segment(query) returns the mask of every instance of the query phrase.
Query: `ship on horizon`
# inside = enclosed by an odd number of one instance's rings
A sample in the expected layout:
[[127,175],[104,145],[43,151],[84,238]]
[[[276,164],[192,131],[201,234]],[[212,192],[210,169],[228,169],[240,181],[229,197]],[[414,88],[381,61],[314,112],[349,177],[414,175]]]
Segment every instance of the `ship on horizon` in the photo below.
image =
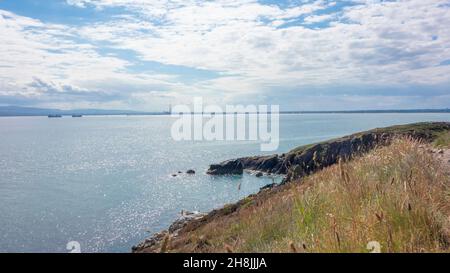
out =
[[62,115],[56,114],[52,114],[48,115],[48,118],[62,118]]

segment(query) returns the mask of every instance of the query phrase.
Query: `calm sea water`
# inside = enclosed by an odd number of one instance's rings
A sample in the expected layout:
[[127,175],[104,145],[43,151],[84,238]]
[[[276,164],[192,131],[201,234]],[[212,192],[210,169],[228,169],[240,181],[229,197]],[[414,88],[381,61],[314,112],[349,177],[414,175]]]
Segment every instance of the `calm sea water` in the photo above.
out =
[[[79,241],[84,252],[129,252],[131,247],[152,233],[165,228],[177,217],[182,209],[206,211],[240,199],[256,191],[273,180],[266,178],[257,178],[249,174],[239,177],[211,177],[204,174],[210,164],[237,157],[261,154],[258,142],[176,142],[171,139],[170,130],[173,121],[171,117],[153,116],[117,117],[94,117],[53,119],[35,117],[0,118],[0,252],[66,252],[66,244],[70,241]],[[424,121],[450,121],[450,114],[310,114],[306,115],[282,115],[280,125],[281,144],[278,153],[283,153],[297,146],[324,140],[376,127]],[[172,174],[189,169],[197,170],[196,176],[171,177]]]

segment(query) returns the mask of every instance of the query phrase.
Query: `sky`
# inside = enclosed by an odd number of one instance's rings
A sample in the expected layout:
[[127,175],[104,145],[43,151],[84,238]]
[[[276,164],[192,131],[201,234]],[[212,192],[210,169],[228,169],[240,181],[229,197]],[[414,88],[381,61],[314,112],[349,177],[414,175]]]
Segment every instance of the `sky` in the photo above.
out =
[[67,109],[91,108],[154,111],[167,110],[170,104],[191,104],[194,97],[202,97],[207,104],[278,104],[282,110],[338,110],[450,108],[450,0],[409,0],[397,1],[357,0],[336,1],[314,0],[219,0],[215,1],[181,0],[0,0],[0,105],[10,105]]

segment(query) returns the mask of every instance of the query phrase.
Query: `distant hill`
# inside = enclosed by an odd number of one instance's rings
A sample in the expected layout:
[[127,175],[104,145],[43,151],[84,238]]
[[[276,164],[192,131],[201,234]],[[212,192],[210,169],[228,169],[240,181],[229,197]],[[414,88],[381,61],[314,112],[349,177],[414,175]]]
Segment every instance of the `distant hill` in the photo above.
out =
[[[67,110],[53,109],[39,108],[15,106],[0,106],[0,116],[37,116],[60,115],[165,115],[169,113],[165,112],[145,112],[125,110],[114,110],[92,109],[81,109]],[[338,113],[342,114],[361,113],[450,113],[450,109],[416,109],[398,110],[392,109],[394,110],[359,110],[337,111],[282,111],[281,114],[329,114]]]
[[450,109],[448,108],[446,109],[400,109],[378,110],[351,110],[329,111],[285,111],[282,113],[287,114],[311,114],[330,113],[328,114],[337,113],[349,113],[347,114],[356,113],[450,113]]
[[57,109],[35,108],[31,107],[9,106],[0,106],[0,116],[37,116],[60,115],[160,115],[165,113],[151,112],[143,112],[124,110],[114,110],[92,109],[85,109],[63,110]]

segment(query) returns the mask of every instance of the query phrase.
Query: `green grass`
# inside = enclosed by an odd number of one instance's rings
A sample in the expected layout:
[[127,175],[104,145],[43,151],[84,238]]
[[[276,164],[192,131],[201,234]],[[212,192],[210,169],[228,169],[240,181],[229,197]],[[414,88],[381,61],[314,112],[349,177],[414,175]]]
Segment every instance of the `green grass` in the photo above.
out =
[[438,137],[434,140],[433,144],[435,147],[442,148],[450,148],[450,132],[443,132],[438,135]]
[[319,144],[328,144],[333,142],[342,141],[342,140],[355,137],[356,138],[361,138],[364,134],[379,133],[383,133],[390,134],[398,136],[408,136],[419,137],[424,140],[432,141],[441,136],[445,132],[449,132],[450,128],[450,123],[440,122],[422,122],[420,123],[409,124],[403,125],[398,125],[389,127],[373,129],[373,130],[362,132],[349,136],[344,137],[330,140],[322,142],[298,147],[289,152],[289,154],[299,154],[304,152],[310,149]]
[[[193,250],[200,252],[224,252],[226,247],[239,252],[369,252],[366,245],[373,240],[381,243],[381,252],[449,252],[450,237],[450,202],[449,177],[445,175],[433,157],[419,148],[422,144],[410,139],[401,139],[393,142],[390,146],[376,149],[364,156],[345,163],[340,163],[325,169],[298,182],[285,185],[284,188],[264,199],[253,198],[252,202],[245,202],[245,206],[230,215],[216,219],[194,231],[181,236],[174,252],[189,252]],[[197,248],[192,243],[191,237],[207,238],[207,247]]]

